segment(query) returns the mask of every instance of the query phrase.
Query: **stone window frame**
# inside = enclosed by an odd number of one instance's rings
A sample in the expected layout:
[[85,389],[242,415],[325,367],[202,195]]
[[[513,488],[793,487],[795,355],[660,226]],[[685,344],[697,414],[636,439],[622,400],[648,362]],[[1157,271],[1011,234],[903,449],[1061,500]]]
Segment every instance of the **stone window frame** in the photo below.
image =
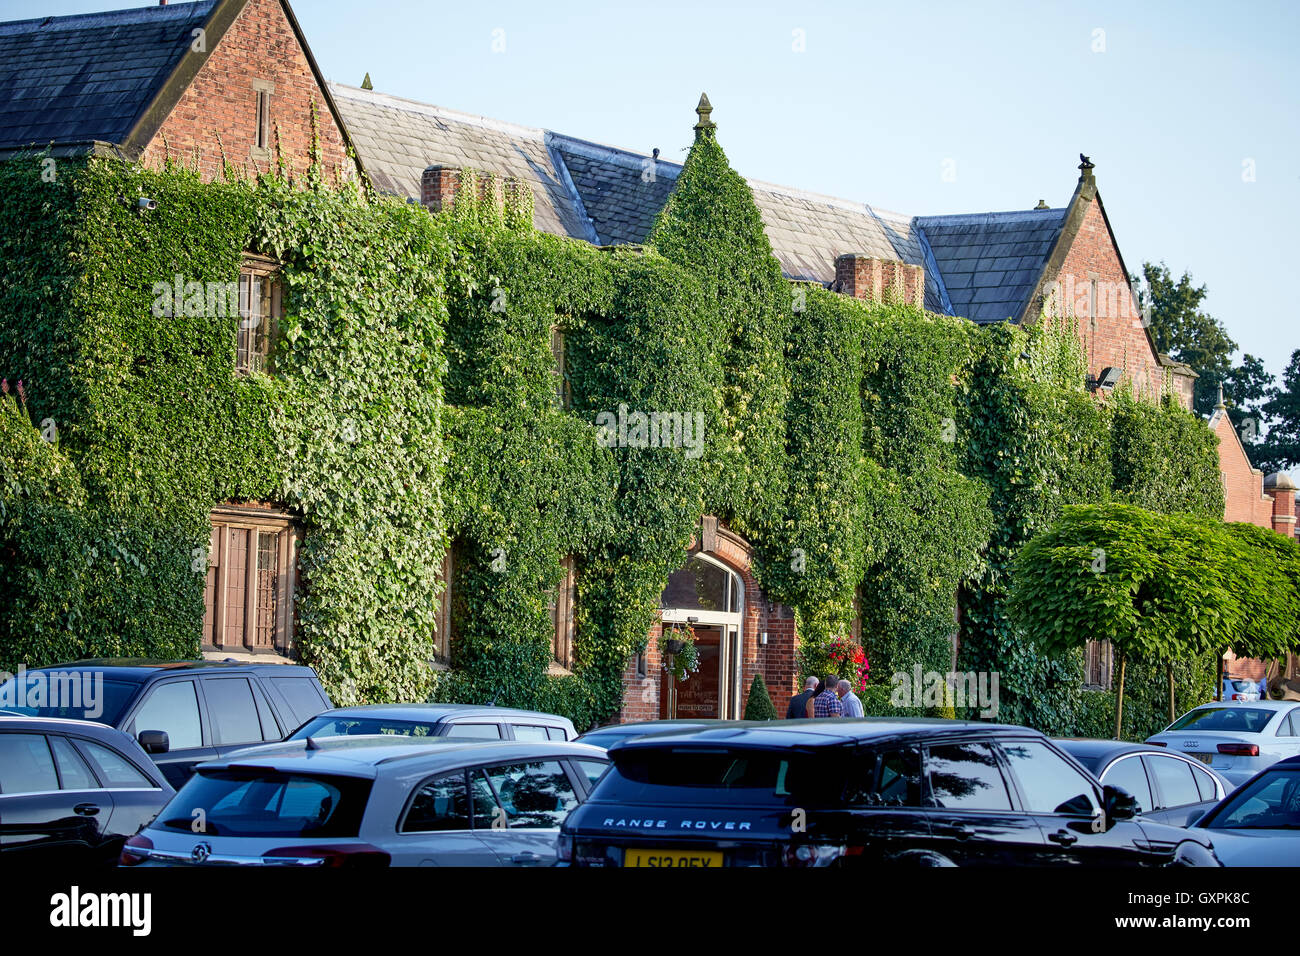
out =
[[[211,528],[204,595],[205,609],[201,644],[205,651],[278,654],[287,657],[293,655],[296,620],[296,600],[298,591],[297,558],[301,548],[303,532],[295,517],[288,511],[266,506],[227,504],[213,508],[209,517]],[[245,532],[245,541],[242,585],[243,599],[236,641],[226,640],[232,629],[230,595],[236,582],[229,580],[233,539],[232,532]],[[262,536],[275,535],[274,550],[275,567],[271,585],[275,603],[273,618],[264,626],[258,600],[266,585],[259,579]],[[258,632],[270,625],[270,641],[260,641]],[[250,542],[257,542],[257,550],[249,549]]]
[[273,125],[271,117],[272,98],[275,92],[275,84],[267,80],[255,79],[251,84],[255,99],[255,112],[254,119],[255,125],[253,141],[250,145],[249,155],[252,160],[269,163],[272,157]]
[[[235,332],[236,340],[235,374],[243,378],[256,372],[271,373],[271,348],[283,314],[283,283],[280,277],[281,264],[275,259],[252,252],[246,252],[243,258],[238,286],[239,298],[239,317]],[[257,325],[248,326],[253,302],[253,281],[258,280],[261,291],[258,297],[259,312]],[[268,315],[259,314],[263,305]]]

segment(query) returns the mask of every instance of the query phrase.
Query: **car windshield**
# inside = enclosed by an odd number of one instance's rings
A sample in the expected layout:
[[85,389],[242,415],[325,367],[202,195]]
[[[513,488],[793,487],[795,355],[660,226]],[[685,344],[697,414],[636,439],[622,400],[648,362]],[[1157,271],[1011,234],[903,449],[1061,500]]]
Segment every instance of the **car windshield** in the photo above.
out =
[[157,827],[217,837],[228,836],[349,838],[357,836],[372,784],[371,780],[335,775],[312,775],[255,769],[205,769],[201,767],[160,814]]
[[291,740],[326,737],[379,735],[416,736],[438,736],[437,725],[426,721],[415,721],[375,717],[337,716],[319,715],[310,720],[287,738]]
[[809,756],[760,751],[693,752],[683,749],[656,750],[625,754],[618,758],[596,787],[591,799],[641,804],[705,805],[733,803],[751,806],[796,805],[828,791],[829,775],[824,766],[816,770]]
[[1207,707],[1193,710],[1184,715],[1169,727],[1167,732],[1184,730],[1236,732],[1243,733],[1260,733],[1277,711],[1265,708],[1233,707]]
[[101,671],[88,670],[59,670],[23,672],[0,685],[0,711],[26,716],[93,721],[115,725],[142,685],[134,682],[106,680]]
[[1214,829],[1300,829],[1300,772],[1281,770],[1266,771],[1243,787],[1228,796],[1222,805],[1207,818],[1201,825]]

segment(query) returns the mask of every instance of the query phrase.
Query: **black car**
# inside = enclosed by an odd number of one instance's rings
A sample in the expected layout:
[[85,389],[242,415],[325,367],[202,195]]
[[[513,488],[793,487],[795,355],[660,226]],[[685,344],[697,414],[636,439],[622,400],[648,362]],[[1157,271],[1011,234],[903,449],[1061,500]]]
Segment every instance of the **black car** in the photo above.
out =
[[587,802],[569,816],[561,828],[560,860],[579,866],[803,866],[888,864],[922,866],[986,865],[1216,865],[1209,837],[1200,833],[1134,819],[1133,798],[1121,789],[1102,786],[1043,735],[1027,728],[948,720],[867,718],[854,720],[799,720],[654,735],[616,743],[608,752],[613,762]]
[[94,722],[25,717],[0,716],[0,866],[7,870],[34,865],[80,867],[114,864],[126,839],[150,822],[176,793],[136,742],[113,728]]
[[6,710],[27,716],[96,721],[118,728],[140,743],[174,788],[184,784],[196,764],[252,744],[277,741],[316,714],[333,706],[311,668],[281,664],[252,664],[229,661],[191,661],[169,662],[140,659],[101,659],[24,671],[0,688],[0,696]]
[[1235,786],[1204,764],[1180,753],[1149,745],[1097,739],[1056,739],[1057,745],[1081,764],[1102,783],[1121,787],[1136,798],[1135,810],[1146,820],[1177,826],[1189,826],[1233,790]]

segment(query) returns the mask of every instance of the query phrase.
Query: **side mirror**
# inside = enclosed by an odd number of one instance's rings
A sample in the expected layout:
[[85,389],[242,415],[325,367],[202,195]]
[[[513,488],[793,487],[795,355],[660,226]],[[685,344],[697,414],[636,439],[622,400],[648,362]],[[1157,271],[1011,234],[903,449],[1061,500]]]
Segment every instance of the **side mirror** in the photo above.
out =
[[1109,822],[1131,819],[1137,816],[1137,801],[1134,796],[1122,788],[1110,785],[1104,785],[1104,801],[1106,817]]
[[147,754],[163,754],[169,752],[169,737],[165,731],[155,730],[146,730],[138,732],[137,739]]

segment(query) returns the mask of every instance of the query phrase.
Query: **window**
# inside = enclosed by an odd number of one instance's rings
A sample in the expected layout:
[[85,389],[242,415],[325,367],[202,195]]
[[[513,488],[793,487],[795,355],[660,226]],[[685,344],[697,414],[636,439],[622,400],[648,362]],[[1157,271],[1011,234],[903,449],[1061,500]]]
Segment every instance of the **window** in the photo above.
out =
[[400,828],[402,833],[415,833],[457,830],[466,830],[470,828],[468,792],[463,771],[438,777],[424,784],[418,791]]
[[565,364],[565,358],[564,335],[556,325],[551,331],[552,370],[556,378],[556,399],[559,409],[568,409],[571,404],[571,399]]
[[845,793],[845,802],[851,806],[895,806],[922,807],[922,787],[921,756],[918,748],[909,747],[899,750],[889,750],[878,755],[866,754],[854,760]]
[[48,738],[56,760],[63,790],[76,790],[99,789],[99,785],[81,757],[66,738],[59,736],[52,736]]
[[202,807],[206,813],[207,833],[233,837],[253,837],[343,839],[356,838],[374,781],[354,777],[289,773],[272,770],[229,768],[207,772],[199,770],[153,825],[191,834],[195,818],[193,811]]
[[295,722],[300,725],[325,709],[327,705],[311,678],[274,677],[270,679],[274,687],[280,692],[291,711]]
[[276,275],[279,265],[272,260],[246,254],[240,276],[239,289],[239,318],[236,337],[236,373],[241,375],[267,371],[271,343],[281,315],[282,286]]
[[202,738],[197,694],[193,681],[184,680],[156,685],[149,693],[131,723],[130,735],[135,736],[145,730],[159,730],[167,733],[171,751],[202,747]]
[[532,763],[501,766],[488,769],[486,775],[504,812],[507,828],[558,828],[565,817],[578,803],[577,796],[565,771],[559,761],[541,761]]
[[548,727],[546,730],[547,739],[563,741],[567,740],[567,734],[562,728],[552,727]]
[[1191,767],[1187,762],[1171,757],[1157,757],[1145,757],[1159,788],[1161,796],[1161,809],[1179,807],[1201,802],[1201,797]]
[[204,688],[210,718],[214,727],[215,744],[220,745],[236,745],[264,741],[261,724],[251,689],[246,678],[205,679]]
[[1297,732],[1300,728],[1297,719],[1298,715],[1297,710],[1293,710],[1283,716],[1275,733],[1276,736],[1300,736]]
[[1213,707],[1205,706],[1190,711],[1171,724],[1168,730],[1219,731],[1238,733],[1261,733],[1277,712],[1269,709],[1236,706],[1228,707]]
[[94,765],[97,773],[106,789],[136,789],[140,788],[157,789],[152,781],[132,763],[120,754],[110,748],[100,744],[88,741],[82,741],[82,746]]
[[232,649],[274,652],[289,655],[292,645],[293,609],[296,581],[295,570],[299,540],[298,532],[287,516],[265,509],[231,507],[214,510],[208,558],[209,567],[205,590],[204,647],[211,650]]
[[52,756],[45,737],[39,734],[7,734],[0,734],[0,793],[8,794],[50,792],[60,790]]
[[588,783],[589,789],[593,789],[597,783],[602,777],[608,768],[608,762],[582,759],[574,761],[586,777]]
[[990,745],[979,743],[965,743],[929,747],[926,764],[932,798],[938,807],[950,809],[979,810],[1011,810],[1010,796],[1000,770],[996,753]]
[[1084,684],[1087,689],[1109,690],[1111,685],[1112,645],[1109,640],[1088,640],[1085,646],[1085,654],[1086,658]]
[[528,742],[545,741],[548,739],[547,728],[541,726],[523,725],[513,725],[514,740]]
[[1206,771],[1189,764],[1193,772],[1202,802],[1218,801],[1218,792],[1215,779]]
[[251,85],[254,93],[254,133],[250,149],[250,158],[268,162],[271,158],[271,148],[273,140],[273,124],[271,112],[271,98],[275,91],[274,84],[263,80],[253,80]]
[[1065,760],[1040,741],[1016,740],[1004,743],[1003,747],[1025,797],[1025,808],[1028,812],[1093,816],[1101,809],[1096,805],[1094,784]]
[[550,591],[548,606],[551,614],[553,630],[553,660],[560,666],[567,669],[572,669],[574,661],[573,648],[575,627],[574,612],[574,605],[576,598],[576,578],[575,559],[570,555],[562,561],[564,576],[558,587]]
[[446,736],[457,738],[497,739],[502,739],[499,726],[494,723],[456,723],[451,726]]
[[1105,784],[1119,787],[1136,797],[1138,812],[1149,811],[1153,808],[1153,801],[1149,782],[1140,757],[1131,757],[1118,760],[1106,771],[1103,780]]
[[697,610],[716,612],[736,613],[741,611],[743,588],[738,576],[718,565],[694,554],[681,569],[670,573],[667,586],[661,596],[660,607],[666,609]]
[[435,657],[444,662],[450,659],[452,620],[453,550],[450,546],[444,556],[439,578],[442,585],[439,597],[439,604],[435,619]]

